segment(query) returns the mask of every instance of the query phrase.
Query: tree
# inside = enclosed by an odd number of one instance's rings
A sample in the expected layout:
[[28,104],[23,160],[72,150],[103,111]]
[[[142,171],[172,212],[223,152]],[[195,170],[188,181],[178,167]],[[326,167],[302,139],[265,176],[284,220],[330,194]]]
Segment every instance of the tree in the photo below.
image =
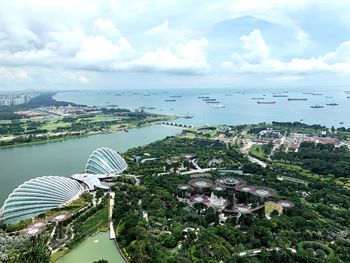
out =
[[49,237],[47,236],[42,236],[37,239],[32,238],[32,245],[28,247],[26,247],[24,251],[22,251],[18,258],[13,261],[13,263],[31,263],[35,262],[40,263],[49,263],[50,259],[51,253],[47,245],[47,242]]
[[99,189],[96,190],[96,197],[97,199],[101,198],[104,194],[105,191],[104,190],[99,188]]
[[168,234],[163,240],[163,245],[168,248],[173,248],[177,245],[177,241],[175,237],[171,234]]
[[93,198],[93,196],[89,193],[88,192],[84,192],[81,196],[82,199],[87,202],[91,202]]

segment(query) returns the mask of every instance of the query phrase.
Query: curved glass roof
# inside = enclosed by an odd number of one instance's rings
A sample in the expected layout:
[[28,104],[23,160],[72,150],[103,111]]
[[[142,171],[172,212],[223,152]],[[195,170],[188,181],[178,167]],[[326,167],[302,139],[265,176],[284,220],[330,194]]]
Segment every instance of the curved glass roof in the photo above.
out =
[[76,199],[84,190],[78,181],[69,178],[57,176],[44,176],[42,177],[38,177],[25,182],[16,188],[8,197],[0,210],[0,221],[7,224],[16,222],[33,217],[51,209],[59,207]]
[[127,164],[123,158],[115,151],[109,148],[108,148],[102,147],[104,148],[99,148],[94,151],[90,156],[87,162],[86,166],[85,173],[96,174],[115,174],[123,172],[127,167]]

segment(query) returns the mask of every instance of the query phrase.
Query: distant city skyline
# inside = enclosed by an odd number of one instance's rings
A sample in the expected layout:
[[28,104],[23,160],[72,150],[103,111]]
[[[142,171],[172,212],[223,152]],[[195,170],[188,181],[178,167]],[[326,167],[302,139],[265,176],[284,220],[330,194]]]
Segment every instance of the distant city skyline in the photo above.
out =
[[0,92],[31,89],[39,90],[100,89],[145,89],[255,87],[331,87],[340,88],[350,86],[350,2],[346,0],[304,0],[300,1],[282,0],[179,1],[77,0],[73,1],[13,0],[0,3]]

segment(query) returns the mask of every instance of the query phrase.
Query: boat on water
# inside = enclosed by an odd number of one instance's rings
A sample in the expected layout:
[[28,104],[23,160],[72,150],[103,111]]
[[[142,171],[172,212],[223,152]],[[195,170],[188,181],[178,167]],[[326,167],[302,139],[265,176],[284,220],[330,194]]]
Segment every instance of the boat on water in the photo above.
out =
[[210,97],[208,96],[199,96],[196,98],[201,99],[208,99]]
[[274,104],[277,102],[273,101],[257,101],[257,104]]
[[324,94],[320,93],[312,93],[312,95],[316,96],[320,96]]
[[225,105],[221,104],[214,104],[216,105],[212,105],[211,107],[216,108],[225,108]]
[[339,121],[339,124],[343,124],[345,123],[341,121],[340,123]]
[[165,102],[176,102],[176,100],[174,99],[165,99]]
[[278,94],[274,94],[273,97],[288,97],[288,95]]
[[186,115],[181,117],[181,118],[190,119],[194,117],[192,116],[191,116],[187,113]]
[[317,104],[309,107],[311,108],[318,109],[319,108],[323,108],[325,107]]
[[309,99],[305,98],[288,98],[288,101],[306,101]]
[[128,128],[124,128],[124,132],[128,132]]
[[206,101],[207,104],[217,104],[221,102],[218,101]]
[[333,98],[333,96],[325,96],[325,98]]
[[169,97],[176,98],[181,98],[183,96],[179,95],[172,95]]
[[232,96],[234,94],[225,94],[225,96]]
[[262,100],[266,98],[261,97],[253,97],[250,99],[255,100]]
[[216,99],[214,98],[204,98],[201,100],[206,101],[216,101]]
[[336,106],[340,105],[334,102],[330,103],[325,104],[328,106]]

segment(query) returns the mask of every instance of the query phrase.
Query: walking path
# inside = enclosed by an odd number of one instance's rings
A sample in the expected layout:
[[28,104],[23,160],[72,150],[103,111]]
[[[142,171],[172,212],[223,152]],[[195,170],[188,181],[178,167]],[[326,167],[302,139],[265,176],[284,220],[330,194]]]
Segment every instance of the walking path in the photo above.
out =
[[[256,249],[254,250],[250,250],[242,252],[241,251],[238,255],[242,257],[247,256],[255,256],[261,253],[262,251],[262,249]],[[278,251],[282,249],[278,247],[274,248],[269,248],[265,250],[270,251],[274,251],[272,250]],[[296,250],[293,248],[286,248],[289,250],[293,253],[296,253]]]
[[115,193],[111,191],[110,193],[109,191],[109,197],[110,195],[109,202],[109,213],[108,218],[109,230],[110,239],[114,240],[116,238],[114,229],[113,224],[112,216],[114,204],[114,201]]

